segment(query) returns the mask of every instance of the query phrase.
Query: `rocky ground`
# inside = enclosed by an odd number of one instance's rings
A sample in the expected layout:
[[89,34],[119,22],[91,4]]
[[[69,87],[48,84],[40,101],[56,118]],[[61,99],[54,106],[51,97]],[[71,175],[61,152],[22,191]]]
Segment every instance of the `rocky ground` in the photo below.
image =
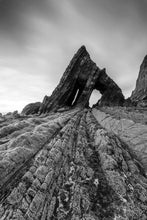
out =
[[147,108],[137,107],[123,107],[119,106],[115,107],[110,107],[107,106],[103,107],[99,107],[100,110],[111,115],[111,116],[115,118],[120,119],[124,118],[129,119],[135,122],[136,123],[147,124]]
[[[132,220],[147,220],[147,175],[146,177],[147,166],[146,161],[147,125],[141,121],[139,123],[129,117],[118,119],[118,112],[110,114],[109,108],[105,109],[86,109],[74,108],[70,110],[42,115],[26,116],[19,116],[3,120],[0,124],[0,207],[0,219],[30,220],[66,220]],[[123,113],[126,114],[126,108]]]
[[[91,59],[85,47],[83,45],[74,56],[64,73],[57,87],[50,96],[45,96],[42,103],[38,102],[29,104],[24,108],[20,116],[16,110],[13,114],[0,115],[0,220],[147,220],[147,107],[146,98],[147,78],[147,55],[141,66],[138,80],[130,98],[125,99],[120,88],[107,74],[105,68],[101,70]],[[91,94],[94,88],[101,92],[102,96],[93,109],[88,108]]]

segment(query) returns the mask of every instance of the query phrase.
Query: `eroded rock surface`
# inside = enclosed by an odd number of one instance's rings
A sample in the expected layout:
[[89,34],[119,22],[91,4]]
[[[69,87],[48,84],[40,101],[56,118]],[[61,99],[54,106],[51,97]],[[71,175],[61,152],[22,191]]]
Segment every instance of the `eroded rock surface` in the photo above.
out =
[[51,96],[45,96],[40,109],[40,113],[50,112],[51,111],[55,111],[60,108],[67,106],[80,106],[84,107],[89,105],[89,99],[92,92],[95,89],[99,90],[102,96],[97,105],[109,105],[107,106],[116,105],[123,105],[124,97],[121,90],[118,86],[106,73],[105,69],[100,70],[96,65],[91,59],[89,54],[83,45],[74,56],[66,70],[63,75],[58,85],[54,91]]
[[[5,116],[1,115],[0,124],[0,220],[147,220],[147,130],[145,108],[141,109],[119,107],[124,104],[124,97],[121,90],[111,78],[106,73],[105,69],[100,70],[91,59],[85,47],[81,47],[72,60],[65,72],[59,84],[53,92],[51,96],[45,96],[40,108],[30,105],[26,106],[21,115],[18,114]],[[89,99],[93,89],[99,90],[102,96],[96,105],[98,107],[93,109],[87,108]],[[40,114],[32,115],[38,112],[38,108]]]
[[104,112],[109,114],[117,119],[123,119],[123,118],[132,120],[133,121],[136,123],[139,123],[147,125],[147,108],[133,107],[120,107],[122,106],[112,107],[105,106],[100,108],[99,109],[99,110],[104,111]]
[[106,70],[104,69],[102,70],[101,70],[98,78],[95,85],[95,89],[99,90],[102,95],[101,99],[98,102],[95,106],[122,106],[124,103],[124,97],[121,90],[115,82],[106,74]]
[[99,119],[103,113],[96,112],[98,121],[94,117],[90,110],[78,108],[75,109],[37,117],[35,116],[22,119],[16,123],[15,121],[10,125],[4,126],[0,128],[1,140],[7,141],[0,145],[0,155],[1,159],[0,164],[0,189],[0,219],[23,220],[39,219],[67,220],[65,219],[75,220],[120,219],[146,219],[147,215],[147,179],[144,168],[132,152],[129,145],[120,139],[118,134],[108,131],[107,126],[103,126],[102,120]]
[[119,119],[112,116],[104,111],[93,109],[93,111],[92,111],[97,121],[105,128],[110,132],[114,133],[119,136],[120,139],[121,137],[121,140],[128,144],[129,147],[132,151],[137,157],[145,169],[145,172],[147,172],[147,125],[141,123],[137,123],[132,120],[131,120],[128,118],[124,118],[120,117]]
[[138,78],[136,83],[136,87],[134,91],[133,91],[131,96],[131,100],[137,104],[139,106],[147,107],[147,55],[146,55],[140,67],[140,70]]

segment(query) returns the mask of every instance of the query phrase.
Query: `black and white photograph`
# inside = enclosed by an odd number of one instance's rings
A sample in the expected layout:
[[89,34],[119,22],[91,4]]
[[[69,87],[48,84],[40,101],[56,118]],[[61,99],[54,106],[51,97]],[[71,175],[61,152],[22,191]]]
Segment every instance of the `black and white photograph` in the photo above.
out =
[[147,220],[147,0],[0,0],[0,220]]

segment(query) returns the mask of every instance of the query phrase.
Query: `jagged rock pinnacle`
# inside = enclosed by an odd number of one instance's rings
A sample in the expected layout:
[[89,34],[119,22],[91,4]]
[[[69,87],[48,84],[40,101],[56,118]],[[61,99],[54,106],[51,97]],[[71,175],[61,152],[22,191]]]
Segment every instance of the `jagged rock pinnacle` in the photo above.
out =
[[[106,69],[100,70],[91,59],[85,47],[81,47],[71,61],[58,85],[50,97],[46,95],[40,109],[40,113],[48,113],[39,115],[18,115],[18,113],[11,117],[8,115],[0,115],[0,220],[99,220],[130,220],[147,220],[147,214],[147,116],[146,112],[118,106],[124,102],[124,98],[120,88],[117,85],[106,73]],[[96,107],[91,109],[87,108],[90,96],[93,89],[99,90],[102,95],[102,97]],[[26,110],[32,113],[29,105]]]
[[48,99],[45,98],[42,103],[42,105],[40,109],[40,113],[43,113],[51,111],[55,111],[60,108],[67,107],[71,107],[77,105],[83,107],[88,106],[91,93],[95,89],[99,90],[102,95],[102,97],[98,104],[101,105],[122,105],[124,101],[124,97],[121,90],[112,79],[108,76],[104,70],[100,70],[96,65],[91,59],[89,54],[87,51],[85,46],[82,46],[77,52],[74,56],[62,77],[59,84]]
[[147,55],[146,55],[140,67],[139,75],[137,80],[136,83],[136,87],[134,91],[132,92],[131,99],[134,103],[135,101],[138,106],[143,106],[143,107],[147,106]]

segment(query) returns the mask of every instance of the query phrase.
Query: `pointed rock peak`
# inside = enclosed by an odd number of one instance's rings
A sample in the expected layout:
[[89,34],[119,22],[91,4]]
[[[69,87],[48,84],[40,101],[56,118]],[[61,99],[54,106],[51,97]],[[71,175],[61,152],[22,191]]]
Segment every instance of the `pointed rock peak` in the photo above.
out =
[[87,50],[85,46],[86,45],[82,45],[79,49],[78,52],[85,51],[87,52]]
[[[85,46],[81,46],[77,52],[72,59],[65,71],[59,83],[56,88],[51,95],[47,100],[44,98],[42,105],[40,109],[40,113],[43,113],[51,111],[55,111],[66,106],[70,107],[77,106],[85,107],[89,106],[89,100],[93,90],[95,89],[99,91],[102,95],[101,101],[98,103],[101,105],[122,105],[124,101],[124,97],[121,90],[113,80],[106,74],[106,69],[100,70],[92,60],[88,52],[87,51]],[[110,96],[111,93],[111,98]]]
[[[141,68],[146,68],[147,66],[147,55],[146,55],[143,60],[142,65],[141,63]],[[147,72],[146,71],[146,73],[147,73]]]
[[81,50],[86,50],[86,46],[84,45],[83,45],[78,49]]
[[83,108],[89,106],[89,100],[93,90],[95,89],[99,91],[102,95],[101,100],[96,104],[101,106],[108,105],[106,106],[122,105],[124,101],[124,97],[121,90],[117,85],[107,74],[105,68],[102,70],[94,63],[90,57],[89,53],[87,51],[85,46],[81,46],[77,52],[73,57],[65,71],[59,83],[51,95],[52,96],[45,96],[43,101],[40,107],[39,112],[40,114],[52,111],[56,111],[63,108],[70,108],[74,106],[79,106]]
[[90,56],[85,46],[83,44],[78,50],[74,57],[73,58],[74,60],[76,56],[77,59],[78,57],[87,55],[89,58]]
[[143,60],[142,64],[141,64],[139,73],[136,83],[136,87],[134,91],[133,91],[131,96],[131,100],[136,103],[136,105],[144,107],[147,106],[147,55],[146,55]]

